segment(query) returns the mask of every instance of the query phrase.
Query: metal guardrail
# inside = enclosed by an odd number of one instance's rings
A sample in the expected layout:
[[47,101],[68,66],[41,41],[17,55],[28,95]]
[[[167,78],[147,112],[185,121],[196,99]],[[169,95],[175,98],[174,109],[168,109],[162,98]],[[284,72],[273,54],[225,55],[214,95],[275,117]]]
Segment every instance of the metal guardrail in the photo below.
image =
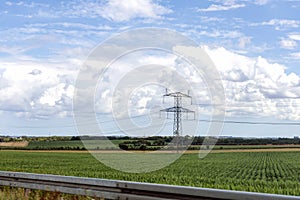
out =
[[192,187],[167,185],[163,184],[155,184],[112,180],[92,178],[85,178],[69,176],[65,176],[40,174],[0,171],[0,185],[5,186],[20,187],[30,189],[34,189],[50,191],[55,191],[65,193],[91,196],[94,197],[101,197],[107,199],[136,199],[140,200],[169,199],[229,199],[244,200],[242,199],[269,200],[300,199],[300,197],[292,196],[278,195],[259,193],[212,189]]

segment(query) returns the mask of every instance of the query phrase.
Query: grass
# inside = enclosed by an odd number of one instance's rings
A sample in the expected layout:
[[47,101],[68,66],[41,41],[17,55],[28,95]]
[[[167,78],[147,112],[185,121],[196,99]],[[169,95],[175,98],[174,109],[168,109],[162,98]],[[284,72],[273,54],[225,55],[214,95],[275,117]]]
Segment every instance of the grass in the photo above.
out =
[[300,195],[300,152],[256,152],[218,153],[210,154],[202,160],[198,159],[198,154],[186,154],[169,166],[160,170],[148,173],[139,174],[125,173],[110,168],[102,164],[89,154],[85,153],[49,152],[32,152],[10,151],[0,151],[1,160],[0,161],[0,170],[29,172],[90,177],[125,180],[132,181],[159,183],[213,188],[271,193],[290,195]]

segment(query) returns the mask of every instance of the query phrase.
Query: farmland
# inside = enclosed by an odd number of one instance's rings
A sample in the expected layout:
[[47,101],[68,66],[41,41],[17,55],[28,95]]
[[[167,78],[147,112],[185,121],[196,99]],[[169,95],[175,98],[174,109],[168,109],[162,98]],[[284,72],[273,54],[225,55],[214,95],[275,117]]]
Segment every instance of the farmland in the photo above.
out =
[[48,152],[4,151],[0,151],[1,160],[0,161],[0,170],[29,172],[38,173],[48,173],[53,174],[116,179],[135,181],[181,185],[237,190],[271,193],[293,195],[300,195],[300,158],[299,160],[300,152],[258,152],[214,153],[200,160],[197,154],[185,154],[178,160],[166,168],[154,172],[139,174],[134,174],[126,173],[114,170],[107,167],[95,159],[88,153]]
[[[108,144],[102,139],[90,139],[84,140],[84,145],[81,140],[72,140],[69,138],[65,138],[55,137],[53,141],[52,138],[40,138],[43,140],[35,140],[12,142],[0,142],[0,149],[12,149],[35,150],[85,150],[86,148],[90,150],[114,150],[118,149],[118,146],[123,144],[127,148],[124,150],[156,150],[161,148],[168,144],[171,139],[169,138],[161,138],[155,139],[151,138],[147,139],[140,138],[132,139],[123,139],[115,138],[111,140],[112,144]],[[279,142],[274,144],[270,143],[264,144],[267,143],[263,141],[257,142],[251,139],[249,143],[245,142],[244,143],[235,141],[230,144],[218,144],[213,147],[214,150],[229,150],[244,149],[242,150],[251,149],[300,149],[299,141],[284,141],[284,143]],[[188,148],[191,150],[199,150],[203,141],[199,142],[193,141],[197,144],[193,144]],[[247,144],[252,142],[254,144]]]
[[[80,150],[84,148],[84,145],[81,140],[73,140],[68,141],[31,141],[27,147],[27,149],[64,149],[69,150],[73,149],[76,150]],[[85,143],[89,148],[94,149],[111,149],[116,147],[114,146],[119,144],[120,143],[124,141],[122,140],[112,140],[112,142],[114,145],[107,145],[104,140],[86,140]]]

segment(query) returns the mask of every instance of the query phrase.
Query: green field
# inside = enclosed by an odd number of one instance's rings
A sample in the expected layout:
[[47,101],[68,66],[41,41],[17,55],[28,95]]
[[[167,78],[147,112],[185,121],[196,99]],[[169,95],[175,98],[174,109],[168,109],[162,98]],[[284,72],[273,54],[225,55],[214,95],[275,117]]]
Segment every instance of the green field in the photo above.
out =
[[[45,150],[83,150],[86,148],[93,150],[113,150],[118,149],[119,144],[124,142],[133,141],[131,140],[120,140],[118,139],[114,140],[109,140],[114,144],[109,145],[103,140],[85,140],[85,146],[81,140],[51,141],[30,141],[27,147],[13,147],[15,146],[7,147],[0,147],[0,149],[10,149]],[[296,144],[291,145],[216,145],[212,148],[215,150],[223,150],[244,149],[273,149],[296,148],[300,148],[300,145]],[[188,149],[195,150],[200,149],[201,145],[191,145]],[[147,150],[154,150],[157,148],[161,148],[164,146],[149,146]],[[152,143],[154,141],[148,140]]]
[[89,154],[84,152],[69,153],[55,152],[33,152],[11,151],[0,151],[1,160],[0,161],[0,170],[55,174],[66,175],[112,179],[119,179],[123,180],[181,185],[203,187],[226,189],[248,191],[272,193],[292,195],[300,195],[300,152],[247,152],[225,153],[216,153],[210,154],[202,160],[198,159],[198,154],[185,154],[178,160],[169,166],[163,169],[154,172],[141,174],[133,174],[117,171],[109,168],[100,163]]
[[222,150],[222,149],[226,150],[239,149],[276,149],[293,148],[300,148],[300,145],[215,145],[213,149],[216,150]]
[[[33,141],[29,142],[29,145],[25,148],[30,149],[66,149],[64,150],[72,149],[76,150],[77,149],[81,149],[85,147],[81,140],[72,140],[68,141]],[[86,140],[84,141],[90,149],[112,149],[116,148],[115,144],[116,145],[118,146],[119,143],[124,142],[124,140],[111,140],[111,141],[114,145],[107,145],[104,140]]]
[[[26,149],[50,149],[75,150],[79,150],[83,148],[94,149],[110,150],[118,148],[119,144],[125,141],[130,141],[128,140],[111,140],[111,142],[115,145],[108,145],[102,140],[85,140],[85,144],[88,146],[84,146],[82,142],[80,140],[76,140],[74,141],[31,141]],[[292,148],[300,148],[300,145],[216,145],[212,148],[215,150],[219,150],[246,149],[271,149]],[[190,149],[200,149],[201,145],[192,145],[191,144]],[[152,146],[152,148],[154,147],[156,146]],[[164,146],[160,146],[158,147],[162,147]]]

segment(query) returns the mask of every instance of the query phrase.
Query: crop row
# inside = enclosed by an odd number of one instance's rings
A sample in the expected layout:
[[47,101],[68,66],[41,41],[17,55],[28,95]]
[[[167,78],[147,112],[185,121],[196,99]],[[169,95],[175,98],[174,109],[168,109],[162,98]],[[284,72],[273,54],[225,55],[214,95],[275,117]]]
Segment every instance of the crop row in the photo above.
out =
[[212,153],[203,159],[199,159],[197,154],[186,154],[169,166],[165,168],[149,173],[134,174],[121,172],[110,168],[102,164],[89,154],[85,152],[79,153],[37,152],[5,151],[0,151],[0,170],[17,171],[23,171],[37,173],[46,173],[66,175],[103,178],[147,182],[171,184],[236,190],[295,195],[300,195],[300,153],[296,152],[257,152],[223,153]]

